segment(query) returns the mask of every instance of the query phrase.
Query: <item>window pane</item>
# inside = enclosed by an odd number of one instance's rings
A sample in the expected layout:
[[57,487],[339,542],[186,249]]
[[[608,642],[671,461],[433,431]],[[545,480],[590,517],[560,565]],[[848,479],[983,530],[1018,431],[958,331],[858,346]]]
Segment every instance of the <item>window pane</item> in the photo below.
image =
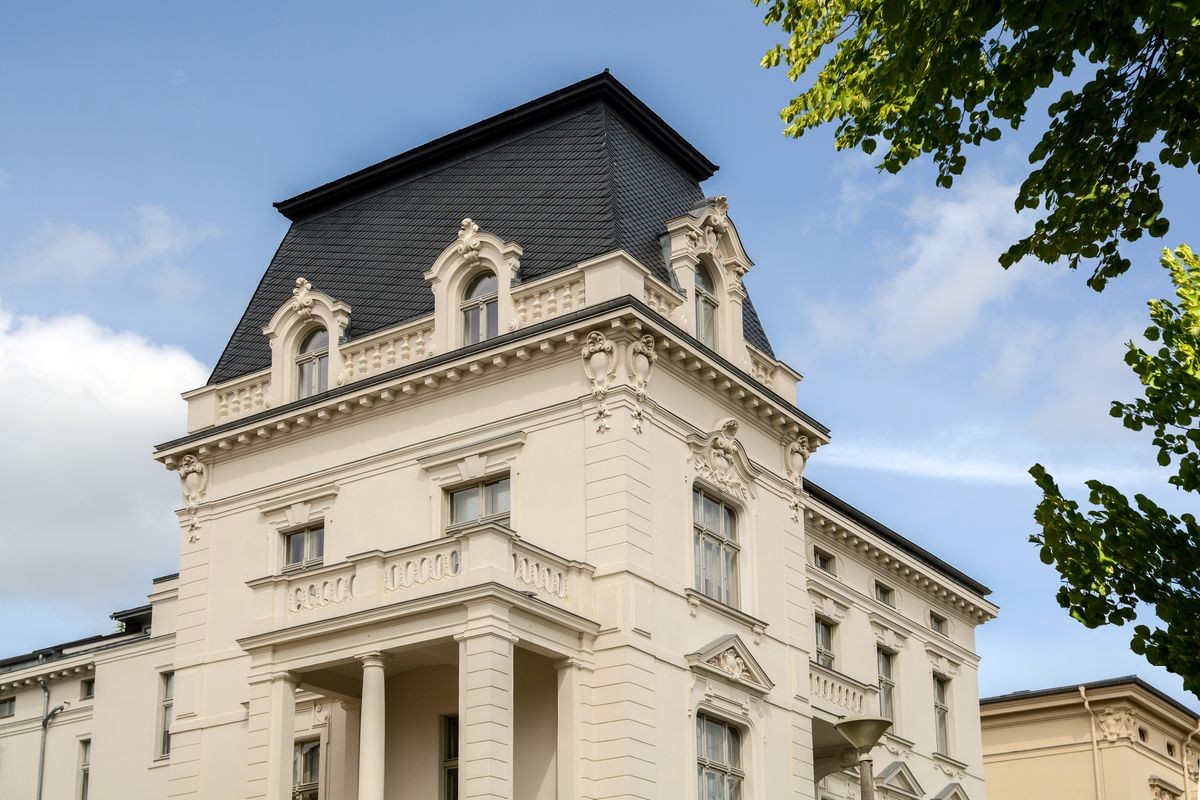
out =
[[695,285],[706,291],[711,293],[714,287],[711,277],[704,265],[698,264],[695,273]]
[[699,531],[695,531],[694,536],[694,540],[695,588],[699,591],[703,591],[702,574],[702,546],[703,536]]
[[706,800],[725,800],[724,793],[723,776],[719,773],[712,771],[706,771],[705,777],[706,781]]
[[460,523],[479,519],[482,513],[480,492],[479,487],[473,487],[457,491],[452,494],[452,523]]
[[736,541],[737,537],[736,524],[736,519],[734,511],[727,506],[724,506],[724,521],[723,534],[730,539]]
[[702,591],[706,595],[714,598],[718,598],[717,589],[714,582],[714,577],[717,573],[717,559],[716,546],[712,539],[705,537],[704,544],[704,583]]
[[704,513],[704,527],[708,530],[714,532],[721,532],[721,505],[706,495],[703,497]]
[[741,779],[736,776],[728,776],[728,791],[727,796],[728,800],[741,800],[742,795],[741,790]]
[[722,579],[724,586],[724,602],[732,606],[736,605],[736,553],[731,549],[727,547],[723,547],[723,570]]
[[705,754],[708,761],[719,764],[725,764],[725,748],[724,725],[706,718],[706,749]]
[[946,680],[939,678],[935,678],[935,698],[938,703],[945,704],[946,700]]
[[299,351],[302,354],[309,353],[327,348],[329,343],[328,332],[324,329],[318,329],[308,335]]
[[302,752],[301,783],[310,784],[319,782],[320,768],[320,746],[318,741],[303,743]]
[[459,755],[459,718],[456,716],[451,716],[446,718],[446,740],[445,744],[446,760],[452,760],[457,759]]
[[702,504],[701,497],[701,493],[698,488],[693,488],[693,516],[695,524],[701,524],[701,510]]
[[316,360],[316,366],[317,372],[315,389],[317,393],[328,391],[328,356],[322,356]]
[[700,341],[710,346],[714,346],[716,338],[715,307],[709,301],[701,300],[700,302],[698,328],[698,337]]
[[893,685],[889,682],[882,682],[880,686],[880,715],[888,719],[893,719],[894,715]]
[[507,478],[486,486],[488,515],[508,514],[510,510],[510,482]]
[[323,558],[323,542],[324,536],[323,528],[318,528],[309,532],[309,559],[318,560]]
[[306,540],[305,531],[288,534],[286,542],[286,565],[302,564],[305,559],[305,552]]
[[496,275],[490,272],[486,272],[476,277],[469,285],[464,295],[464,300],[480,299],[490,294],[496,294],[498,287],[498,283]]
[[163,676],[163,692],[164,700],[169,700],[173,699],[173,673],[165,673]]
[[733,767],[740,768],[741,764],[741,756],[740,731],[732,726],[727,726],[726,730],[728,738],[729,748],[728,764]]
[[498,330],[498,313],[497,302],[493,300],[485,304],[486,330],[486,338],[493,338],[497,336]]
[[882,650],[877,650],[878,672],[881,677],[888,678],[892,678],[892,655],[886,651]]
[[303,399],[312,396],[313,392],[313,378],[315,366],[312,360],[301,362],[298,366],[298,398]]
[[458,768],[450,768],[446,770],[446,800],[458,800],[459,796],[458,781]]
[[464,340],[465,344],[472,344],[481,341],[480,328],[480,308],[476,306],[463,311]]

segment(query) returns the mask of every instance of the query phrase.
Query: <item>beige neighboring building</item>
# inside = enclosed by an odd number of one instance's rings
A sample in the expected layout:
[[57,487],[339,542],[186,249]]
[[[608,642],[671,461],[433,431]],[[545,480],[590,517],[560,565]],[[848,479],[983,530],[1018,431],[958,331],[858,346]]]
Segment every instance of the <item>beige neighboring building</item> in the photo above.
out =
[[1064,800],[1196,800],[1200,755],[1200,715],[1133,675],[1074,686],[1019,692],[981,700],[981,717],[987,786],[991,800],[1033,800],[1040,798]]
[[[706,197],[700,186],[717,168],[610,75],[601,74],[276,205],[293,222],[206,385],[187,392],[188,429],[154,453],[181,481],[179,574],[160,580],[139,623],[113,639],[0,664],[0,798],[33,798],[45,685],[52,704],[72,700],[47,726],[46,800],[78,800],[85,797],[304,800],[681,800],[815,800],[856,797],[852,753],[833,725],[848,716],[888,714],[896,726],[873,753],[882,797],[984,800],[975,628],[997,614],[984,586],[803,477],[831,432],[795,405],[800,374],[776,358],[741,279],[752,265],[724,197]],[[93,674],[95,699],[77,702],[81,680]]]

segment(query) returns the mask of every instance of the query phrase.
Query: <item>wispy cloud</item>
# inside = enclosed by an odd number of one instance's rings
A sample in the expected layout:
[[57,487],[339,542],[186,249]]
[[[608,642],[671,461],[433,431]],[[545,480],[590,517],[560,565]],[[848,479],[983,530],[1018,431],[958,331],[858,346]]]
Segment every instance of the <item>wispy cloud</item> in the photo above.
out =
[[197,243],[216,234],[214,228],[189,226],[158,205],[144,205],[134,209],[129,230],[113,233],[105,232],[70,222],[44,222],[0,267],[0,271],[14,280],[29,284],[52,283],[70,288],[84,288],[97,280],[135,268],[151,271],[168,267],[179,268],[175,261]]

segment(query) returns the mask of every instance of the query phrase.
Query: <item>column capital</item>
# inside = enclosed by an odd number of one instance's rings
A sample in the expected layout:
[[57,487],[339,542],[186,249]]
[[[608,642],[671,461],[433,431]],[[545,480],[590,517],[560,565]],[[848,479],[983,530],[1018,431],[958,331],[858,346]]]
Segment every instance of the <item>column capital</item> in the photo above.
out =
[[561,659],[552,663],[559,672],[570,669],[583,669],[590,670],[593,668],[591,663],[580,658],[572,656]]
[[363,667],[376,666],[382,667],[387,659],[386,655],[379,651],[372,651],[354,656],[354,658],[362,663]]
[[296,674],[285,670],[274,672],[269,676],[272,683],[277,682],[288,683],[295,689],[297,688],[301,678]]

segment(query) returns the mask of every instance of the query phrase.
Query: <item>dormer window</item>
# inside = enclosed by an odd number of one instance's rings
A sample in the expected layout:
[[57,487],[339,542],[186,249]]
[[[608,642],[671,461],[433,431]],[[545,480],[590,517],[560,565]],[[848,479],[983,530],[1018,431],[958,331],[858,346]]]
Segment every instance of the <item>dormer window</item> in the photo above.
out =
[[713,349],[717,348],[717,310],[718,304],[715,293],[715,287],[711,274],[703,263],[696,265],[695,276],[695,313],[696,337],[704,344]]
[[461,308],[463,321],[464,345],[474,344],[496,336],[498,332],[498,280],[493,272],[483,272],[470,281],[464,293]]
[[303,341],[296,359],[298,376],[298,399],[304,399],[328,391],[329,359],[329,337],[327,329],[321,328],[310,332]]

